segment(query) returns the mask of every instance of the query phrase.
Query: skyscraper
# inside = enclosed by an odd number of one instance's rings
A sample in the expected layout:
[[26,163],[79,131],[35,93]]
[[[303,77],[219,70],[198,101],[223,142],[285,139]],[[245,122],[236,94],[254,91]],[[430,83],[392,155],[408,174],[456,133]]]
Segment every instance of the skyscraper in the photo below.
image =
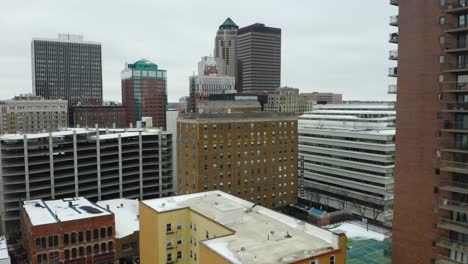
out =
[[215,48],[214,53],[215,58],[223,60],[223,67],[218,68],[218,73],[222,75],[226,75],[236,77],[237,65],[237,32],[239,27],[228,17],[224,22],[219,28],[216,35],[215,42]]
[[84,41],[83,36],[64,34],[59,34],[58,39],[33,39],[31,44],[32,52],[32,71],[33,93],[48,99],[61,99],[68,100],[69,106],[74,106],[78,104],[83,104],[94,105],[102,103],[102,73],[101,50],[101,44],[96,42]]
[[393,233],[393,263],[467,263],[468,211],[468,117],[467,113],[468,107],[468,47],[467,43],[468,23],[468,1],[406,1],[390,0],[391,4],[399,6],[399,15],[391,22],[399,26],[399,32],[390,35],[390,41],[398,44],[398,71],[391,71],[397,76],[397,114],[395,178],[395,195]]
[[166,125],[167,91],[166,70],[159,69],[157,65],[147,60],[142,59],[132,64],[128,64],[122,72],[122,100],[123,104],[126,108],[127,123],[130,123],[134,125],[138,122],[142,121],[142,117],[152,117],[153,126],[158,128],[167,126]]
[[256,23],[238,30],[237,55],[238,62],[237,81],[238,90],[250,92],[273,92],[280,87],[281,75],[281,29],[277,28],[267,27],[263,24]]

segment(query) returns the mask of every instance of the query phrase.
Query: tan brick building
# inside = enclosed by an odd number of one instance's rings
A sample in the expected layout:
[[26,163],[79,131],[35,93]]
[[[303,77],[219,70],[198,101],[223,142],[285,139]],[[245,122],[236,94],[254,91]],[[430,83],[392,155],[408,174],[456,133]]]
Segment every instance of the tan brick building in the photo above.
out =
[[297,200],[297,153],[298,147],[297,124],[297,116],[292,113],[245,113],[217,114],[199,113],[197,114],[180,114],[177,122],[178,140],[178,167],[177,171],[178,179],[177,190],[178,194],[183,194],[214,190],[220,190],[261,205],[271,208],[282,207]]

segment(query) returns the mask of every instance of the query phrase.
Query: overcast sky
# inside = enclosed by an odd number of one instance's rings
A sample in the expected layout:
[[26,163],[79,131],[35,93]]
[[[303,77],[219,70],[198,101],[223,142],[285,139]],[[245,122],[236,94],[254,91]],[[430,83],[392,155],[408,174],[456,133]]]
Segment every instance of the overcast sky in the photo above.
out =
[[388,68],[395,64],[387,60],[389,50],[396,49],[396,45],[388,44],[388,34],[397,29],[388,26],[389,16],[397,13],[397,9],[384,0],[235,0],[111,0],[36,0],[32,1],[3,1],[0,19],[0,98],[5,99],[21,93],[32,92],[30,43],[32,38],[56,38],[58,33],[82,34],[86,40],[102,42],[103,78],[104,100],[121,101],[120,72],[126,63],[145,58],[154,62],[167,71],[169,101],[177,101],[180,96],[188,95],[188,76],[195,72],[200,57],[212,54],[215,34],[220,24],[229,16],[241,27],[258,22],[282,29],[282,84],[298,88],[303,92],[316,91],[342,93],[345,100],[357,99],[366,100],[395,100],[395,96],[387,94],[387,85],[396,82],[387,76]]

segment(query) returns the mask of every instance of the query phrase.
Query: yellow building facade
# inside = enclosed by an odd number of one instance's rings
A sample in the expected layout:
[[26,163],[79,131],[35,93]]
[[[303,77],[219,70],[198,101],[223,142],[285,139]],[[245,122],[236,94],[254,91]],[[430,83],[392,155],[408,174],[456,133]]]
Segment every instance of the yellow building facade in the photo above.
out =
[[312,226],[278,213],[219,191],[208,192],[150,200],[140,202],[140,261],[144,264],[148,263],[213,264],[249,263],[254,260],[258,263],[269,263],[344,264],[346,255],[346,235],[336,234],[318,227]]

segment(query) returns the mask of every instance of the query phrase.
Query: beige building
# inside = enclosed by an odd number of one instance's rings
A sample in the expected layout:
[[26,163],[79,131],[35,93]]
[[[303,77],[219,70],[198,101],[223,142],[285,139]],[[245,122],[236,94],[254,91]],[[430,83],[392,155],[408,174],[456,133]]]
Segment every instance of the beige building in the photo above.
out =
[[297,124],[298,116],[292,113],[278,113],[252,112],[250,113],[207,113],[185,114],[179,115],[177,124],[178,142],[177,152],[178,158],[177,167],[177,194],[183,194],[194,193],[203,191],[220,190],[261,205],[271,208],[282,207],[297,201],[297,164],[297,153],[298,145]]
[[196,111],[199,113],[225,113],[246,112],[261,112],[261,107],[260,103],[256,100],[246,100],[242,101],[228,100],[211,100],[207,101],[202,101],[198,102]]
[[66,100],[47,100],[39,96],[27,95],[20,95],[22,96],[17,96],[10,100],[6,100],[0,101],[0,134],[26,133],[49,132],[58,130],[60,128],[66,128],[68,125],[68,108]]
[[232,264],[236,263],[281,264],[289,263],[302,264],[344,264],[346,257],[346,236],[323,229],[244,200],[220,191],[212,191],[159,199],[147,200],[140,202],[140,247],[141,263],[150,264],[176,263],[181,264]]
[[299,89],[287,87],[278,88],[274,94],[268,96],[268,101],[265,105],[264,112],[288,112],[295,113],[301,115],[305,112],[312,111],[314,102],[313,98],[303,96],[299,94]]

